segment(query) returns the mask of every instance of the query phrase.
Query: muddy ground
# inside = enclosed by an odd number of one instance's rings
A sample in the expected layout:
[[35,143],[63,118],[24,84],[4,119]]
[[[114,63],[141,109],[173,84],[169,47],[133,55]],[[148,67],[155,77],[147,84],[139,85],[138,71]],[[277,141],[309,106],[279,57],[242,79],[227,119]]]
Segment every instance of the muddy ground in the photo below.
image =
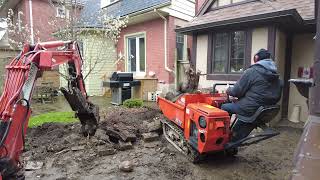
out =
[[[25,162],[29,162],[29,166],[31,162],[43,162],[42,166],[26,167],[31,170],[25,171],[26,179],[104,179],[188,179],[218,179],[243,179],[247,180],[254,179],[288,179],[292,166],[293,153],[302,131],[301,129],[285,127],[277,128],[281,135],[261,143],[240,149],[238,155],[234,158],[221,155],[212,155],[206,160],[200,164],[195,165],[191,163],[182,155],[166,142],[162,136],[156,141],[145,143],[140,135],[148,131],[147,124],[163,118],[159,111],[154,107],[150,108],[132,109],[116,108],[112,107],[102,114],[102,121],[97,136],[90,139],[82,137],[79,133],[80,127],[78,123],[69,125],[55,124],[46,124],[37,128],[29,129],[26,144],[27,148],[23,158]],[[132,147],[125,150],[121,149],[115,140],[105,135],[105,129],[108,127],[119,128],[123,127],[127,128],[127,131],[135,134],[137,138]],[[133,166],[133,172],[124,172],[119,169],[119,165],[124,161],[130,161]]]

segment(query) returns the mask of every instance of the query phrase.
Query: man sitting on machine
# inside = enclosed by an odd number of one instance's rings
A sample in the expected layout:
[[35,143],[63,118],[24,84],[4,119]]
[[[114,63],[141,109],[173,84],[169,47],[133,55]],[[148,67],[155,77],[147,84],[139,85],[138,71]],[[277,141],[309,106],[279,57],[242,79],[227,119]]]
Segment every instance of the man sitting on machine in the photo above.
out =
[[[251,116],[257,111],[259,107],[264,106],[274,105],[280,100],[281,96],[282,88],[281,83],[277,69],[276,65],[271,58],[271,53],[264,49],[260,49],[254,57],[255,64],[251,65],[243,74],[234,86],[227,89],[226,93],[231,96],[238,98],[238,101],[233,103],[227,103],[222,105],[221,108],[226,111],[230,114],[235,114],[247,117]],[[256,124],[238,118],[234,124],[233,122],[232,131],[233,133],[231,142],[235,142],[248,136],[251,132],[256,126]]]

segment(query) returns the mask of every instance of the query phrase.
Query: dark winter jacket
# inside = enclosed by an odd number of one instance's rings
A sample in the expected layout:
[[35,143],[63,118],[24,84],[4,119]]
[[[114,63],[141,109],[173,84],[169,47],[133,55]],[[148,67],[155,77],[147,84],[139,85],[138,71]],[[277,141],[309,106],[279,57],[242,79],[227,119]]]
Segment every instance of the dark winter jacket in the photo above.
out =
[[232,87],[227,90],[227,93],[232,96],[236,97],[240,100],[236,103],[240,105],[240,115],[246,115],[244,116],[252,115],[260,106],[269,105],[274,105],[280,100],[282,91],[282,87],[277,70],[275,63],[270,59],[265,59],[259,61],[253,65],[248,68],[241,77],[239,81]]

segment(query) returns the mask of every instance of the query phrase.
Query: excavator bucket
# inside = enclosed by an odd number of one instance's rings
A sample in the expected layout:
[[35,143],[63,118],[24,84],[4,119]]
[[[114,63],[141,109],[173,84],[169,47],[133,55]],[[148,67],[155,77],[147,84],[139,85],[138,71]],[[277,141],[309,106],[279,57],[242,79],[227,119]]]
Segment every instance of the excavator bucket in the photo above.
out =
[[72,110],[76,112],[76,115],[79,119],[82,125],[81,132],[84,136],[94,136],[95,133],[98,126],[99,118],[99,107],[88,101],[83,95],[79,89],[74,87],[70,90],[63,88],[60,89],[63,94],[70,105],[72,109]]

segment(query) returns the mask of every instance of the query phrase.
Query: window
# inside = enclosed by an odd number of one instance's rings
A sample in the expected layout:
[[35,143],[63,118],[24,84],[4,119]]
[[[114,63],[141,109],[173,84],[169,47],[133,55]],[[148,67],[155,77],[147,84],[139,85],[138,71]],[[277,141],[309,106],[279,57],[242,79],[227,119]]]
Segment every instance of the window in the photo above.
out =
[[63,6],[57,6],[56,9],[56,17],[63,18],[68,18],[69,16],[69,10],[65,8],[67,7]]
[[212,73],[222,74],[241,73],[245,70],[246,63],[245,62],[246,37],[246,32],[244,31],[233,31],[235,32],[225,33],[218,33],[214,34],[213,39],[213,44],[212,69]]
[[128,71],[133,72],[137,75],[140,75],[145,73],[146,71],[146,57],[145,48],[146,50],[145,37],[143,36],[137,36],[133,37],[129,37],[126,39],[127,43],[127,51],[128,59],[127,57],[128,62],[127,63]]
[[176,42],[177,56],[177,60],[181,61],[184,60],[184,55],[185,43],[185,39],[183,34],[177,33],[176,34]]

